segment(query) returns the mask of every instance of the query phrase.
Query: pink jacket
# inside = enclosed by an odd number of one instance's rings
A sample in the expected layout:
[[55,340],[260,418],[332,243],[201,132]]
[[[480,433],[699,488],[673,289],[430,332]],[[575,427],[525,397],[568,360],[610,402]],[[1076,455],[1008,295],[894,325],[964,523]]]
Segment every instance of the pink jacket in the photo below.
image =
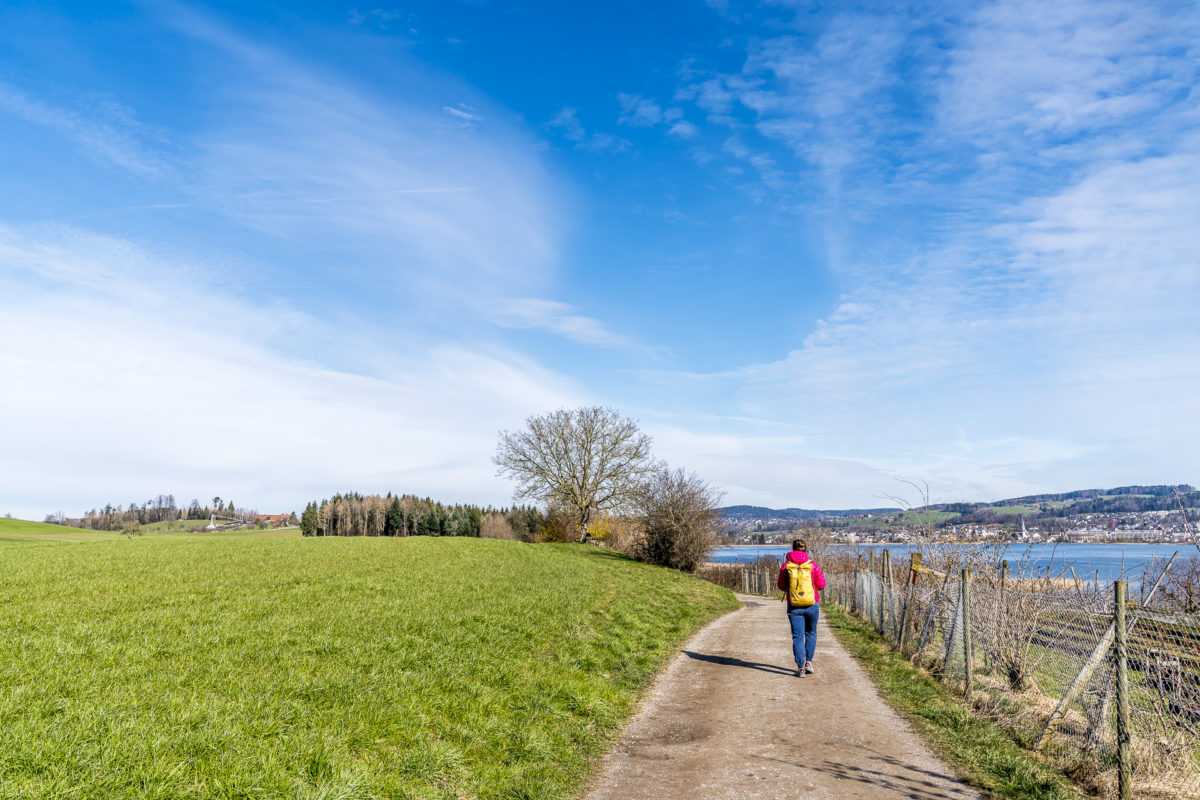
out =
[[[782,591],[787,592],[787,573],[786,566],[787,562],[802,564],[811,560],[806,552],[798,551],[792,551],[787,554],[784,564],[781,568],[777,581],[778,588]],[[820,595],[819,590],[824,589],[826,585],[826,579],[814,560],[811,574],[815,592],[816,602],[820,603]]]

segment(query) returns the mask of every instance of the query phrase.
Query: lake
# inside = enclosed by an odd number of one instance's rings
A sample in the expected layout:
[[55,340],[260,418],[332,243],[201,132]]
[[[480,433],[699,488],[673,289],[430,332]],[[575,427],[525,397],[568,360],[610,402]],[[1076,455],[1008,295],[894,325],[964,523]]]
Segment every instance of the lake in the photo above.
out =
[[[1139,583],[1144,572],[1156,559],[1164,561],[1178,550],[1180,559],[1199,557],[1200,551],[1192,544],[1100,544],[1063,543],[1057,544],[1010,544],[1004,554],[1012,569],[1028,553],[1031,567],[1041,573],[1049,566],[1052,577],[1073,567],[1081,581],[1094,582],[1097,578],[1103,582],[1120,579],[1123,573],[1126,580]],[[763,556],[781,559],[791,550],[787,545],[717,547],[708,560],[718,563],[752,563]],[[861,545],[857,548],[863,552],[886,549],[906,557],[909,545],[891,544],[887,545]],[[847,549],[851,546],[835,546]],[[1150,579],[1157,578],[1157,572]]]

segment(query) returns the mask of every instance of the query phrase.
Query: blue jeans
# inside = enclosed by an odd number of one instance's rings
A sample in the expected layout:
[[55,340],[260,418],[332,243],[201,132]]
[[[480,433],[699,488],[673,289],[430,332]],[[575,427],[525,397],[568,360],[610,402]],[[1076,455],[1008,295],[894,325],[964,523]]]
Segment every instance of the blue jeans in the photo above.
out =
[[817,637],[817,624],[819,616],[819,603],[808,607],[788,607],[788,615],[792,633],[793,654],[798,668],[803,668],[807,662],[811,662],[815,653]]

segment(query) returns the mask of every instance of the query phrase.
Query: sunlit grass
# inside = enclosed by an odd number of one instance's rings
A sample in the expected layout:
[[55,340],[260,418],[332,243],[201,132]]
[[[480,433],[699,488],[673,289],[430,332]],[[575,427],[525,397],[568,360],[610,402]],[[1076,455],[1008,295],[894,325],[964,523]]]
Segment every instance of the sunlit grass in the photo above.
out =
[[163,536],[52,547],[8,547],[0,552],[0,796],[45,798],[194,797],[318,798],[572,797],[625,719],[648,680],[691,631],[737,603],[729,592],[699,580],[636,563],[595,548],[456,539],[283,539]]

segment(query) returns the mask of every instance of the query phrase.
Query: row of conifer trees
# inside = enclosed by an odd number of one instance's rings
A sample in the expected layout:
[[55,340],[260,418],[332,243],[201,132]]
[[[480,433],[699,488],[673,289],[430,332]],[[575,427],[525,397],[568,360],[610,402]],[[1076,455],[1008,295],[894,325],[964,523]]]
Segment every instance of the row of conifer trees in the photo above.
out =
[[301,533],[305,536],[459,536],[516,539],[536,542],[545,523],[545,515],[536,508],[493,509],[470,505],[446,505],[427,498],[422,499],[412,495],[364,495],[357,493],[336,494],[329,499],[308,503],[300,518]]

